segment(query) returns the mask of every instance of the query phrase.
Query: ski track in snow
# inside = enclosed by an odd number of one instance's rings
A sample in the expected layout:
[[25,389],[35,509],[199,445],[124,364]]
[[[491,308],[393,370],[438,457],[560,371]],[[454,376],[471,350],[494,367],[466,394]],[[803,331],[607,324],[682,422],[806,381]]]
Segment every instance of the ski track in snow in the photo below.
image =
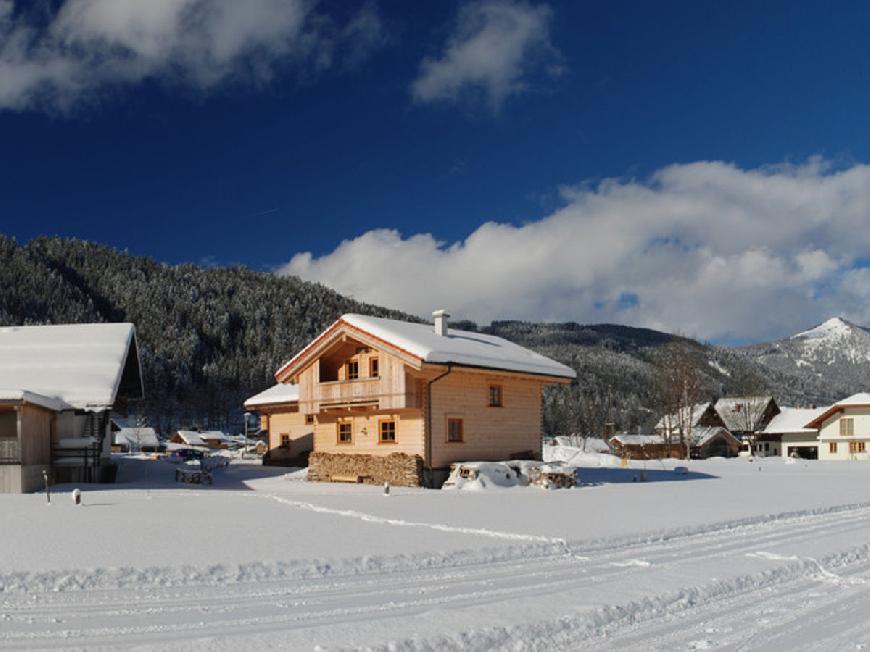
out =
[[[802,637],[795,633],[813,625],[833,630],[831,636],[845,645],[870,632],[857,615],[870,606],[870,543],[843,549],[842,541],[870,541],[870,504],[857,504],[741,520],[610,541],[574,542],[468,528],[451,528],[449,532],[525,543],[462,553],[248,565],[236,567],[126,569],[0,575],[0,648],[86,649],[126,646],[234,649],[253,637],[252,649],[308,647],[322,634],[327,647],[353,647],[358,629],[377,623],[396,623],[380,630],[395,631],[393,639],[365,648],[391,650],[492,649],[705,649],[709,647],[740,649],[811,649],[818,637]],[[442,524],[414,523],[269,496],[293,509],[312,509],[396,527],[448,528]],[[416,616],[447,609],[462,633],[413,635]],[[621,604],[594,608],[598,591],[638,596]],[[491,614],[494,605],[506,624],[488,628],[469,626],[489,620],[473,616],[478,612]],[[539,612],[565,615],[548,619],[528,614],[528,596],[539,596]],[[705,568],[734,568],[729,577],[711,578]],[[639,585],[666,586],[669,578],[672,589],[651,595]],[[829,551],[819,558],[790,551],[809,548]],[[819,605],[828,605],[823,623],[812,620]],[[407,623],[403,629],[396,619],[398,613]],[[752,618],[753,627],[739,627]]]

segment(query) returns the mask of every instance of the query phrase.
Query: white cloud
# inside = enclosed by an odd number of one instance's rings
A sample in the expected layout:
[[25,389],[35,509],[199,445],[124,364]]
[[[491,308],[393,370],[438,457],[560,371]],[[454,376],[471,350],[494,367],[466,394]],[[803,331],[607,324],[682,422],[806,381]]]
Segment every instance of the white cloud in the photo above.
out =
[[521,92],[527,88],[529,76],[543,69],[546,74],[556,74],[559,69],[559,53],[550,42],[550,27],[552,12],[547,5],[536,6],[512,0],[486,0],[468,3],[460,10],[454,30],[438,57],[423,59],[419,74],[411,88],[412,95],[418,102],[455,101],[467,93],[482,93],[493,110],[497,110],[509,96]]
[[333,65],[340,51],[356,63],[387,40],[376,6],[370,1],[345,25],[336,25],[328,16],[318,13],[312,0],[67,0],[44,20],[30,12],[15,10],[12,0],[0,0],[0,108],[20,110],[36,106],[63,110],[94,99],[98,92],[113,86],[140,82],[149,78],[182,85],[198,90],[208,90],[227,82],[260,83],[270,80],[278,67],[293,63],[303,70],[320,69]]
[[307,252],[295,256],[279,272],[321,282],[365,300],[425,315],[437,307],[449,307],[455,315],[482,321],[504,318],[593,322],[611,321],[681,332],[709,339],[761,339],[784,335],[836,314],[870,325],[870,270],[853,268],[870,249],[870,166],[858,165],[835,171],[818,158],[801,165],[744,170],[722,162],[704,162],[666,167],[644,181],[616,180],[564,189],[565,205],[551,215],[521,226],[486,222],[461,242],[440,243],[427,233],[404,238],[394,230],[376,230],[340,244],[334,251],[317,259]]

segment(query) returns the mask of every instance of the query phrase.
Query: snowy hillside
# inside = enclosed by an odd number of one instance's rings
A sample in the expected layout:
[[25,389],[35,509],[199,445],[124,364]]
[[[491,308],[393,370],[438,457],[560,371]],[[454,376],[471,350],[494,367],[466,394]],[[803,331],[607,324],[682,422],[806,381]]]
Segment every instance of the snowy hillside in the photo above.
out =
[[814,327],[778,341],[746,347],[743,351],[769,370],[795,377],[795,382],[812,389],[807,393],[818,395],[820,399],[834,399],[866,388],[870,370],[870,332],[865,328],[851,323],[840,317],[834,317]]

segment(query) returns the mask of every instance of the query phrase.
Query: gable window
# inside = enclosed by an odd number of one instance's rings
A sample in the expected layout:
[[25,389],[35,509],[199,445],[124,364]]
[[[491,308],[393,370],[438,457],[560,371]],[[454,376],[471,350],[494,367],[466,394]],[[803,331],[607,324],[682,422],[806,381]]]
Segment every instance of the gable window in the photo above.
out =
[[346,380],[354,380],[359,378],[359,365],[358,361],[351,361],[346,364]]
[[369,359],[369,376],[373,378],[379,377],[379,360],[376,356]]
[[456,443],[463,442],[464,432],[463,419],[459,418],[448,418],[447,423],[447,441]]
[[502,386],[497,384],[491,384],[489,387],[489,407],[502,407],[503,404],[502,399],[503,399]]
[[839,434],[842,436],[850,436],[854,435],[854,418],[841,418],[839,422]]
[[353,443],[352,436],[352,422],[349,420],[339,420],[337,423],[337,443],[348,445]]
[[314,424],[315,419],[313,414],[307,414],[305,417],[305,424],[310,425]]
[[285,449],[290,447],[290,439],[289,434],[282,434],[280,435],[281,439],[281,442],[280,447]]
[[387,418],[379,420],[379,443],[397,443],[396,420],[393,418]]
[[834,454],[835,454],[839,451],[837,451],[838,447],[837,442],[833,441],[829,443],[829,453]]
[[861,441],[849,441],[849,450],[850,454],[863,453],[865,452],[865,442]]

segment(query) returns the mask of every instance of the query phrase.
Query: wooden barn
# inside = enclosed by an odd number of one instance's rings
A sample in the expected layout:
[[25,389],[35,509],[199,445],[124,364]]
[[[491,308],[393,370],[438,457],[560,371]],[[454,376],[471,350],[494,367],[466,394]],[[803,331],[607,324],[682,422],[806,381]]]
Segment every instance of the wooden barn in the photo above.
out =
[[268,445],[264,457],[264,464],[286,466],[307,466],[308,455],[313,449],[314,430],[316,416],[312,414],[304,414],[299,407],[299,389],[297,385],[279,383],[247,399],[244,404],[245,409],[251,412],[257,412],[260,416],[261,432],[267,434]]
[[55,482],[84,482],[111,479],[110,457],[112,444],[110,414],[114,410],[126,411],[127,401],[143,399],[144,395],[135,330],[132,324],[79,324],[0,328],[0,492],[16,493],[33,491],[43,486],[43,472]]
[[635,460],[645,460],[675,458],[679,459],[685,457],[685,447],[680,445],[678,439],[672,440],[669,444],[661,435],[639,435],[617,434],[610,439],[609,443],[615,455],[623,458]]
[[448,474],[451,463],[461,461],[490,461],[517,458],[540,458],[543,438],[542,389],[548,384],[572,382],[576,373],[568,367],[501,338],[485,334],[447,328],[449,315],[444,311],[433,312],[434,326],[352,314],[344,315],[277,372],[277,381],[299,385],[299,411],[313,428],[313,452],[309,468],[310,479],[336,479],[440,486]]

